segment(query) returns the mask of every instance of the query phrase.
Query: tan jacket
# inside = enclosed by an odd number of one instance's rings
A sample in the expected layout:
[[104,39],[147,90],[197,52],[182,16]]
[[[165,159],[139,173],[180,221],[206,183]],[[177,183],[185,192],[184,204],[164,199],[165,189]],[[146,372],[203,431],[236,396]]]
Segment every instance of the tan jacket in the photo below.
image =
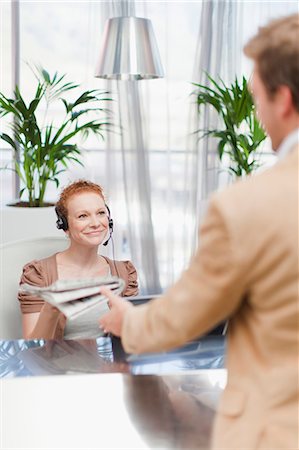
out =
[[200,245],[189,267],[174,286],[169,289],[163,297],[148,304],[128,311],[125,317],[122,334],[125,351],[137,353],[148,351],[165,350],[183,343],[205,332],[220,321],[230,317],[227,355],[228,383],[220,402],[214,430],[213,449],[298,449],[298,282],[299,278],[298,261],[298,148],[294,148],[286,157],[270,169],[241,183],[237,183],[225,191],[214,196],[200,234]]

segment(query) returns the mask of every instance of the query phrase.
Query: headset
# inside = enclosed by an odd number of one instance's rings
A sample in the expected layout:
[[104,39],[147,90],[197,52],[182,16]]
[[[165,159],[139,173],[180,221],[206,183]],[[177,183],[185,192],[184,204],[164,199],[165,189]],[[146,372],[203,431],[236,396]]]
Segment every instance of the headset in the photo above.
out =
[[[63,231],[67,231],[69,227],[68,222],[66,217],[56,205],[55,210],[57,217],[56,226],[58,229],[62,229]],[[107,245],[109,241],[112,236],[114,224],[113,225],[113,220],[111,217],[110,209],[106,203],[105,206],[108,212],[108,219],[109,231],[109,235],[108,239],[102,244],[105,246]]]

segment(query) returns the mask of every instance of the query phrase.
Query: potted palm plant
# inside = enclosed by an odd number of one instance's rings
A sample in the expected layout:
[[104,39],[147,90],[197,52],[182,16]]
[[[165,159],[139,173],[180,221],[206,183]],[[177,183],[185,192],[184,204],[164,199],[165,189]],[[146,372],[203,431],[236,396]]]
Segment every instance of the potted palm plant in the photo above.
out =
[[[80,86],[72,82],[65,82],[65,75],[60,75],[56,72],[52,77],[43,67],[32,71],[38,80],[33,98],[26,104],[18,86],[15,89],[14,98],[9,98],[0,92],[0,118],[7,115],[12,116],[11,133],[0,133],[0,138],[9,144],[18,156],[15,160],[14,165],[11,169],[16,171],[21,181],[21,189],[18,197],[27,196],[26,201],[18,202],[17,206],[40,207],[45,206],[45,195],[48,182],[53,182],[59,187],[59,174],[66,170],[69,162],[82,163],[80,159],[80,150],[74,139],[80,135],[84,138],[93,133],[103,138],[103,132],[109,125],[107,118],[101,118],[104,112],[106,116],[109,111],[103,107],[103,103],[112,99],[106,97],[108,92],[96,90],[89,90],[79,93],[72,102],[67,100],[68,94],[76,90]],[[64,116],[60,123],[56,123],[53,118],[48,119],[51,107],[54,102],[62,104]],[[92,112],[93,118],[89,118]]]
[[229,155],[230,163],[228,169],[234,176],[239,177],[252,173],[260,164],[256,152],[261,143],[266,137],[265,133],[258,121],[255,114],[255,108],[252,97],[248,89],[247,81],[244,76],[240,84],[236,77],[234,83],[227,85],[221,80],[218,84],[211,76],[207,74],[210,86],[195,83],[191,83],[198,88],[192,94],[196,96],[199,114],[203,105],[209,106],[216,110],[221,123],[219,128],[200,129],[196,130],[200,137],[211,136],[218,139],[217,150],[221,161],[225,153]]

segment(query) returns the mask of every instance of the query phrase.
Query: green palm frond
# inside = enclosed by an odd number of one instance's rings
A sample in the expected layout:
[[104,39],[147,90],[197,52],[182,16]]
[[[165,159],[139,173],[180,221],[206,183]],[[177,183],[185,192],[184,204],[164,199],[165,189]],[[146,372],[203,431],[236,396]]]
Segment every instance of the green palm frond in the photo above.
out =
[[218,129],[209,129],[205,130],[199,129],[195,131],[202,138],[207,136],[211,136],[218,139],[217,148],[220,160],[224,154],[228,154],[232,163],[228,170],[236,176],[242,176],[250,173],[258,167],[259,163],[254,154],[256,150],[266,137],[265,133],[255,115],[255,108],[252,97],[247,86],[247,79],[243,77],[241,83],[235,78],[234,82],[227,86],[221,78],[218,82],[207,73],[205,73],[210,84],[208,86],[203,84],[191,83],[198,88],[190,94],[196,97],[198,108],[198,113],[201,114],[202,106],[210,107],[216,111],[223,126]]
[[[56,72],[52,75],[42,67],[34,66],[32,70],[37,80],[37,84],[34,96],[27,104],[17,85],[15,89],[15,98],[11,99],[0,93],[0,117],[10,114],[13,118],[10,127],[11,133],[0,133],[0,138],[9,144],[15,152],[19,152],[19,161],[15,163],[14,169],[18,174],[25,186],[19,194],[27,193],[29,200],[30,206],[43,205],[47,184],[50,180],[59,186],[59,174],[66,170],[70,161],[82,165],[81,152],[74,140],[79,135],[85,139],[91,132],[104,140],[104,132],[108,131],[113,125],[108,119],[110,112],[108,108],[104,107],[105,103],[112,100],[108,91],[88,90],[80,93],[72,102],[63,97],[65,93],[74,90],[80,86],[72,82],[66,82],[66,74],[60,75]],[[63,103],[65,110],[65,118],[57,125],[45,118],[40,122],[37,118],[43,101],[46,113],[55,100]]]
[[80,86],[72,82],[65,82],[64,80],[67,74],[60,75],[56,71],[52,77],[47,70],[40,66],[35,66],[33,67],[29,65],[34,74],[38,81],[42,86],[45,91],[45,95],[46,99],[49,103],[60,97],[64,93],[71,90],[75,89]]

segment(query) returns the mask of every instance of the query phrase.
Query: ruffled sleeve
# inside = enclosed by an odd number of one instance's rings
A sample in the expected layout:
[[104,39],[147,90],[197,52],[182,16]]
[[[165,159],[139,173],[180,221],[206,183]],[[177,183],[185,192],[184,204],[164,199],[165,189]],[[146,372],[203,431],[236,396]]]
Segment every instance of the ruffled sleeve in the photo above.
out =
[[[36,324],[33,330],[30,334],[30,339],[63,339],[66,320],[65,316],[55,307],[44,301],[36,295],[23,293],[19,293],[18,298],[20,302],[21,310],[23,314],[34,313],[40,313]],[[47,286],[57,279],[57,274],[55,268],[55,255],[36,262],[35,260],[25,265],[23,271],[20,281],[20,285],[26,283],[35,286],[42,287]]]
[[138,286],[137,273],[136,269],[132,263],[131,261],[124,261],[124,266],[127,273],[127,275],[126,286],[122,294],[122,296],[127,297],[134,296],[138,295],[139,289],[138,291]]
[[109,265],[112,276],[117,276],[125,281],[125,287],[123,291],[120,295],[123,297],[135,296],[138,295],[138,288],[137,273],[136,269],[133,264],[129,261],[120,261],[112,260],[105,256],[105,259]]
[[[43,270],[43,268],[40,261],[32,261],[24,266],[22,275],[20,281],[20,285],[25,283],[29,284],[33,286],[37,286],[42,287],[47,285],[46,280],[46,275]],[[23,314],[33,313],[40,312],[45,302],[37,296],[32,294],[22,293],[18,293],[18,299],[20,303],[21,310]]]

